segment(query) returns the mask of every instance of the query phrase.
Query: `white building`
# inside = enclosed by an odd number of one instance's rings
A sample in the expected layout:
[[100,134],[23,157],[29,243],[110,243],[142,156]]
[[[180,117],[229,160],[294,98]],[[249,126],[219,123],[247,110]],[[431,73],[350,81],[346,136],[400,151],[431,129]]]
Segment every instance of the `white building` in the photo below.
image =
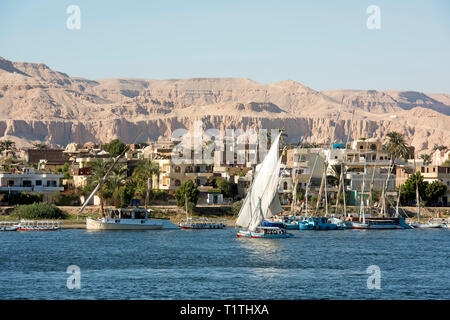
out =
[[61,179],[63,178],[63,174],[55,174],[36,171],[32,168],[26,168],[24,172],[10,173],[0,173],[0,191],[17,192],[26,192],[24,191],[48,194],[58,191],[62,191],[65,189],[60,184]]

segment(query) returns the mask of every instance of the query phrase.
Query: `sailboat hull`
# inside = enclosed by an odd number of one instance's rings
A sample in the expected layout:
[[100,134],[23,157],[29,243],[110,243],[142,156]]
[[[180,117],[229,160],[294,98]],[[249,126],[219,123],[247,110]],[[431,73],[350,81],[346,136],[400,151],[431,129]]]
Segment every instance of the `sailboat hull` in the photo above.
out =
[[107,219],[98,219],[86,218],[86,229],[91,230],[150,230],[173,229],[179,229],[179,227],[171,222],[167,219]]
[[375,225],[367,223],[357,223],[353,222],[353,224],[352,228],[355,229],[365,229],[384,230],[401,229],[405,229],[404,228],[399,225],[393,224]]
[[287,233],[282,233],[278,234],[274,233],[275,234],[269,234],[263,231],[261,232],[253,232],[246,230],[239,230],[237,234],[237,237],[248,238],[267,238],[271,239],[280,238],[292,238],[294,235]]
[[442,226],[441,224],[433,223],[415,223],[410,225],[414,228],[441,228]]
[[297,223],[286,223],[286,229],[289,230],[299,230],[299,225],[301,224]]

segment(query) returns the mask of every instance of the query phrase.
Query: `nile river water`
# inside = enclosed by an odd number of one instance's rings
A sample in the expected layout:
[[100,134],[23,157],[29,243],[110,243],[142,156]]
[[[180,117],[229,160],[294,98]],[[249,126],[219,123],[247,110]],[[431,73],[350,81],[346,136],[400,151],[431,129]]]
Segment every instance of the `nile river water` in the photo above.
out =
[[[359,230],[331,231],[292,231],[296,238],[286,239],[249,239],[237,238],[233,228],[221,230],[100,231],[66,230],[54,232],[0,232],[0,299],[450,299],[450,229],[369,231]],[[68,289],[66,269],[70,264],[80,267],[80,289]],[[380,289],[369,289],[366,282],[371,275],[366,272],[370,265],[377,265],[381,270]]]

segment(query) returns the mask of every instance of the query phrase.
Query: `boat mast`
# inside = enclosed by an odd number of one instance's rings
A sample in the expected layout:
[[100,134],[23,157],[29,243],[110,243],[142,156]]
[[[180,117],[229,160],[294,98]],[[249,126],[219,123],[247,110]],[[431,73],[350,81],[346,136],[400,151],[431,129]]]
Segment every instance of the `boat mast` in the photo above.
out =
[[324,171],[322,176],[321,183],[319,190],[319,194],[318,194],[316,206],[314,215],[317,215],[317,213],[319,209],[320,203],[321,201],[324,184],[324,182],[326,178],[327,163],[325,159],[324,166]]
[[185,210],[186,218],[186,222],[188,222],[188,217],[189,219],[188,215],[188,211],[187,198],[187,193],[185,193]]
[[369,194],[369,199],[368,204],[369,210],[371,213],[372,209],[372,195],[374,183],[375,169],[375,165],[373,165],[372,168],[372,175],[370,183]]
[[400,184],[399,187],[398,195],[397,199],[396,210],[396,216],[398,219],[399,215],[399,205],[401,194],[401,190],[402,184]]
[[416,169],[416,165],[415,156],[414,154],[414,169],[416,177],[415,181],[416,197],[416,207],[417,213],[418,223],[420,223],[420,199],[418,187],[418,177]]
[[[336,202],[335,215],[337,215],[338,207],[339,206],[340,194],[340,192],[342,186],[343,202],[343,216],[345,217],[347,216],[346,205],[345,183],[345,173],[346,167],[345,165],[347,161],[347,151],[350,135],[351,137],[351,131],[355,113],[357,104],[356,103],[352,111],[352,115],[349,127],[349,131],[347,135],[345,144],[344,149],[344,156],[343,161],[341,164],[341,172],[338,190],[338,193]],[[341,102],[342,105],[345,97],[346,96],[343,96]]]
[[[298,182],[296,170],[298,168],[294,167],[293,168],[293,174],[292,172],[294,179],[294,185],[292,193],[292,199],[291,212],[292,210],[294,216],[296,215],[297,197],[297,188]],[[298,143],[292,154],[290,161],[294,162],[295,155],[297,151],[298,150],[299,150],[304,139],[308,131],[305,132],[305,133]]]
[[[313,173],[315,169],[316,165],[319,156],[317,153],[316,156],[311,173],[310,174],[306,188],[305,195],[305,216],[308,216],[308,193],[310,186]],[[310,154],[311,156],[311,153]]]
[[325,199],[325,217],[329,216],[328,215],[328,201],[327,184],[327,179],[325,174],[325,183],[324,187]]
[[367,161],[367,154],[368,142],[366,139],[365,161],[364,159],[364,171],[362,183],[361,187],[361,191],[360,210],[360,222],[362,216],[362,222],[364,225],[365,221],[365,210],[364,199],[365,181],[365,177],[367,173],[366,171],[367,169],[366,165]]

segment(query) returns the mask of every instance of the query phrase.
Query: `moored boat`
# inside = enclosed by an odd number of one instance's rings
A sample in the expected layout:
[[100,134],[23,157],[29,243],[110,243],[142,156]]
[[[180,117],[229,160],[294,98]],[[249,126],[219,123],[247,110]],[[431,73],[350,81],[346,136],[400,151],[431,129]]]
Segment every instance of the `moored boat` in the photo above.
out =
[[299,224],[299,230],[341,230],[345,229],[344,226],[336,224],[331,222],[329,218],[325,217],[310,217],[305,220]]
[[0,231],[17,231],[19,227],[19,225],[18,227],[19,222],[9,221],[1,221],[0,224]]
[[411,227],[406,223],[405,219],[400,217],[394,218],[383,218],[375,217],[371,218],[367,217],[363,221],[359,221],[357,218],[351,221],[353,229],[373,229],[377,230],[390,229],[411,229]]
[[413,223],[410,225],[414,228],[441,228],[442,226],[441,224],[435,223]]
[[185,208],[186,220],[183,222],[179,223],[180,228],[185,229],[192,229],[196,230],[203,229],[222,229],[226,226],[224,222],[226,222],[224,220],[207,218],[193,218],[189,216],[188,211],[188,201],[186,193],[185,196]]
[[21,220],[17,227],[17,231],[56,231],[61,230],[61,222],[59,221],[37,221],[25,220]]
[[97,219],[89,218],[91,217],[86,218],[86,229],[89,230],[150,230],[173,229],[179,229],[179,227],[168,219],[161,219],[149,218],[147,210],[139,208],[120,208],[116,209],[106,209],[105,217]]
[[261,226],[256,228],[255,231],[243,230],[239,230],[237,234],[238,237],[255,238],[289,238],[293,237],[293,235],[286,232],[286,229],[284,229],[276,227],[265,227]]
[[185,229],[222,229],[226,227],[226,226],[223,220],[202,218],[189,218],[185,221],[179,224],[180,228]]

